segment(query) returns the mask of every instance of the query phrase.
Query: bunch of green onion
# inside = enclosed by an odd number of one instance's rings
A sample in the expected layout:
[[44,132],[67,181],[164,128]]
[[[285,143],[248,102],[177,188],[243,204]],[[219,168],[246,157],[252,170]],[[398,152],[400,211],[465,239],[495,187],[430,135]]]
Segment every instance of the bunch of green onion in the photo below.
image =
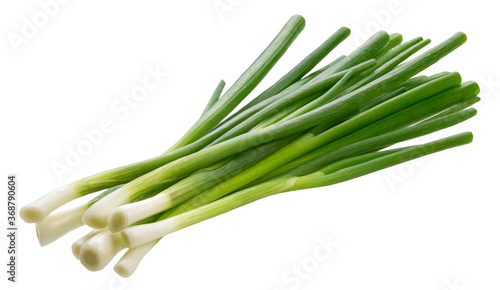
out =
[[[398,148],[393,145],[450,127],[474,116],[477,110],[469,107],[478,101],[479,86],[473,82],[463,82],[457,72],[444,72],[429,76],[415,76],[463,44],[467,37],[461,32],[416,57],[406,60],[431,42],[420,37],[404,42],[400,34],[377,33],[349,55],[341,56],[323,67],[315,69],[319,62],[350,35],[350,29],[342,27],[274,84],[236,112],[230,114],[254,89],[281,57],[305,26],[305,20],[296,14],[286,24],[270,44],[232,86],[223,93],[225,82],[219,83],[200,118],[178,142],[161,155],[150,159],[102,172],[76,181],[55,190],[22,208],[21,217],[27,222],[36,224],[38,238],[42,247],[84,224],[94,229],[72,245],[73,253],[88,270],[102,270],[121,250],[127,250],[113,269],[124,278],[133,273],[142,259],[165,235],[268,196],[283,192],[331,185],[365,175],[415,158],[472,142],[472,133],[466,132],[424,144]],[[92,200],[78,207],[53,213],[56,209],[73,200],[102,190]]]

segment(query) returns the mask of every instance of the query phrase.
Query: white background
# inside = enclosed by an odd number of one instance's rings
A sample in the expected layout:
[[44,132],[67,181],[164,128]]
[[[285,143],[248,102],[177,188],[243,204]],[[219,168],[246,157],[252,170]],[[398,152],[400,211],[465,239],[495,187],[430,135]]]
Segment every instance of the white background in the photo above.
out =
[[[25,18],[32,22],[46,0],[36,1],[2,1],[0,5],[0,90],[2,109],[1,174],[17,173],[19,183],[19,200],[22,205],[61,185],[96,172],[157,155],[174,143],[198,117],[213,89],[222,77],[230,85],[271,40],[292,14],[301,14],[308,20],[305,30],[252,96],[263,90],[342,25],[354,31],[346,43],[326,58],[330,61],[375,28],[402,33],[406,40],[418,36],[429,37],[436,44],[460,30],[468,34],[468,43],[424,73],[429,74],[445,70],[462,72],[463,80],[478,80],[482,89],[478,117],[436,136],[440,137],[467,130],[474,131],[475,137],[473,144],[424,158],[418,162],[392,168],[349,182],[330,187],[284,194],[263,200],[168,236],[145,258],[136,273],[127,280],[117,278],[110,266],[97,273],[88,272],[71,254],[70,244],[88,230],[80,229],[43,248],[38,245],[33,224],[20,224],[19,284],[7,283],[4,273],[1,281],[9,289],[142,289],[155,288],[182,289],[498,289],[500,285],[500,221],[498,181],[498,124],[499,63],[498,12],[490,1],[284,1],[209,0],[201,1],[72,1],[58,5],[58,10],[18,47],[9,40],[14,34],[21,36]],[[96,129],[102,119],[110,119],[115,127],[71,171],[58,178],[52,166],[56,162],[64,163],[68,148],[74,148],[85,139],[83,131]],[[111,106],[141,83],[149,67],[157,67],[170,74],[125,116],[112,110]],[[292,283],[282,278],[293,266],[310,263],[319,240],[330,239],[341,245],[305,277]],[[6,260],[5,226],[2,217],[1,264]],[[230,10],[218,13],[213,4],[230,5]],[[419,140],[434,140],[435,136]]]

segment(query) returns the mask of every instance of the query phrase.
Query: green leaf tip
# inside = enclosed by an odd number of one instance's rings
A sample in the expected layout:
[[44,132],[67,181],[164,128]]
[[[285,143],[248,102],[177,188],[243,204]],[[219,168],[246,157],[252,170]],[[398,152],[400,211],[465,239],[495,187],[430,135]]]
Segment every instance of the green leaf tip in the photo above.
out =
[[296,14],[292,16],[288,22],[289,24],[294,23],[296,25],[301,26],[301,28],[304,28],[306,23],[306,21],[304,17],[298,14]]

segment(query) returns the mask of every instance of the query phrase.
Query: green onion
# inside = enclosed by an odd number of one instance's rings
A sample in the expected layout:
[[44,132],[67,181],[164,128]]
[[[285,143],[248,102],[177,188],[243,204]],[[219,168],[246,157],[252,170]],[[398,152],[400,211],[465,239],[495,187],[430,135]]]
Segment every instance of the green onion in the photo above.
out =
[[[406,60],[431,42],[419,37],[403,43],[402,35],[380,31],[348,55],[338,57],[322,67],[314,68],[349,35],[350,30],[342,27],[282,77],[235,113],[230,114],[257,86],[282,56],[304,27],[304,19],[297,15],[292,17],[271,43],[229,89],[224,90],[225,82],[220,81],[207,103],[200,117],[181,139],[160,156],[103,172],[70,183],[23,207],[20,214],[26,222],[36,222],[37,234],[42,246],[85,224],[95,229],[73,243],[72,252],[87,270],[96,271],[103,269],[121,250],[128,249],[114,268],[120,276],[129,277],[143,258],[165,235],[268,196],[284,192],[331,185],[359,177],[406,161],[472,142],[472,134],[467,132],[425,144],[390,149],[386,148],[462,123],[476,115],[476,110],[469,107],[479,101],[477,82],[463,82],[458,72],[443,72],[429,76],[417,75],[466,42],[464,33],[457,33],[447,40],[411,59]],[[91,200],[76,207],[51,214],[55,209],[74,199],[104,189]]]

